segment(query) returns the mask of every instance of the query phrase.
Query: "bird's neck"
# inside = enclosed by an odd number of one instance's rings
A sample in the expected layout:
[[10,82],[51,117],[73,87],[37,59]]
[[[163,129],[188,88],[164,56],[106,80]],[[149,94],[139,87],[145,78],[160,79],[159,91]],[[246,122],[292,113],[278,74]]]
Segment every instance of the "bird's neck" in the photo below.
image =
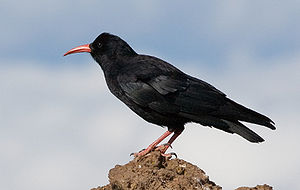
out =
[[97,60],[98,63],[102,69],[106,77],[109,76],[116,76],[121,69],[124,64],[120,59],[113,57],[115,58],[111,58],[106,56],[102,56],[100,60]]

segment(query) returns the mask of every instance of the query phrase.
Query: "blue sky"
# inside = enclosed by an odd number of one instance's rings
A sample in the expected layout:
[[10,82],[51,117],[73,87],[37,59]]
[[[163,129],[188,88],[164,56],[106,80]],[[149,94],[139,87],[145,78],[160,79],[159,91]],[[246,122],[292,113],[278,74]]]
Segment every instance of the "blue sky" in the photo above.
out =
[[17,2],[2,0],[0,10],[1,31],[0,72],[0,152],[0,183],[3,189],[86,189],[106,184],[108,170],[117,164],[124,164],[130,160],[129,154],[145,147],[166,130],[146,123],[110,94],[106,86],[101,69],[88,54],[81,54],[65,57],[61,56],[68,50],[78,45],[89,43],[103,31],[118,35],[128,42],[137,52],[157,56],[175,65],[185,72],[209,82],[238,102],[267,115],[275,121],[278,130],[274,131],[248,124],[267,141],[258,145],[251,144],[236,135],[231,135],[194,124],[188,124],[185,131],[174,144],[174,150],[180,158],[188,160],[206,171],[210,178],[218,183],[226,189],[233,189],[241,185],[253,186],[257,184],[268,183],[278,189],[300,189],[298,182],[300,175],[300,151],[298,150],[300,135],[299,120],[300,106],[300,24],[300,1],[294,1],[204,1],[190,1],[186,3],[179,1],[102,1],[98,0],[84,1],[61,1],[53,0]]

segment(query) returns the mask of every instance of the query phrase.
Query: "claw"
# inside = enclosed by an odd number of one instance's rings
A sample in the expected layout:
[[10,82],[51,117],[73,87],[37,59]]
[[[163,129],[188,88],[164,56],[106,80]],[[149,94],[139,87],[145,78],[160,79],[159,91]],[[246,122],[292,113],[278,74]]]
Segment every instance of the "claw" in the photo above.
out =
[[177,154],[173,152],[166,154],[162,153],[161,155],[168,159],[171,159],[173,155],[174,156],[176,157],[174,158],[177,158]]
[[141,150],[137,153],[130,153],[130,157],[131,156],[137,157],[139,154],[140,153],[144,151],[146,149],[143,149]]
[[172,152],[170,154],[175,156],[175,158],[178,158],[176,153]]

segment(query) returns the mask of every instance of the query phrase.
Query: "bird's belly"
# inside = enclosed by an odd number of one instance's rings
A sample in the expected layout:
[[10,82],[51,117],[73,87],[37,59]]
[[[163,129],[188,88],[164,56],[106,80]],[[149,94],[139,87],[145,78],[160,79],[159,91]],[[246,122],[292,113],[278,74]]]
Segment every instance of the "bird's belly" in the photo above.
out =
[[178,126],[182,126],[186,123],[189,122],[184,118],[180,117],[176,115],[170,114],[164,114],[156,112],[149,108],[145,107],[141,107],[138,105],[134,103],[132,103],[129,105],[126,103],[125,103],[130,109],[142,118],[148,122],[161,126],[166,126],[170,128]]

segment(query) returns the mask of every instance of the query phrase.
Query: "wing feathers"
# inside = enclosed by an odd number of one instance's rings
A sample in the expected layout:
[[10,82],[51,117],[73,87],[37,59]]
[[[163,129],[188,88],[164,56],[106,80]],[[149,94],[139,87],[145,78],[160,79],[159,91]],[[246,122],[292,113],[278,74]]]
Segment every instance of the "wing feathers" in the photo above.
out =
[[163,75],[160,75],[149,81],[147,83],[160,93],[160,94],[165,95],[169,93],[173,93],[177,91],[182,91],[186,89],[189,85],[189,83],[187,79],[183,80],[173,79],[171,77]]

